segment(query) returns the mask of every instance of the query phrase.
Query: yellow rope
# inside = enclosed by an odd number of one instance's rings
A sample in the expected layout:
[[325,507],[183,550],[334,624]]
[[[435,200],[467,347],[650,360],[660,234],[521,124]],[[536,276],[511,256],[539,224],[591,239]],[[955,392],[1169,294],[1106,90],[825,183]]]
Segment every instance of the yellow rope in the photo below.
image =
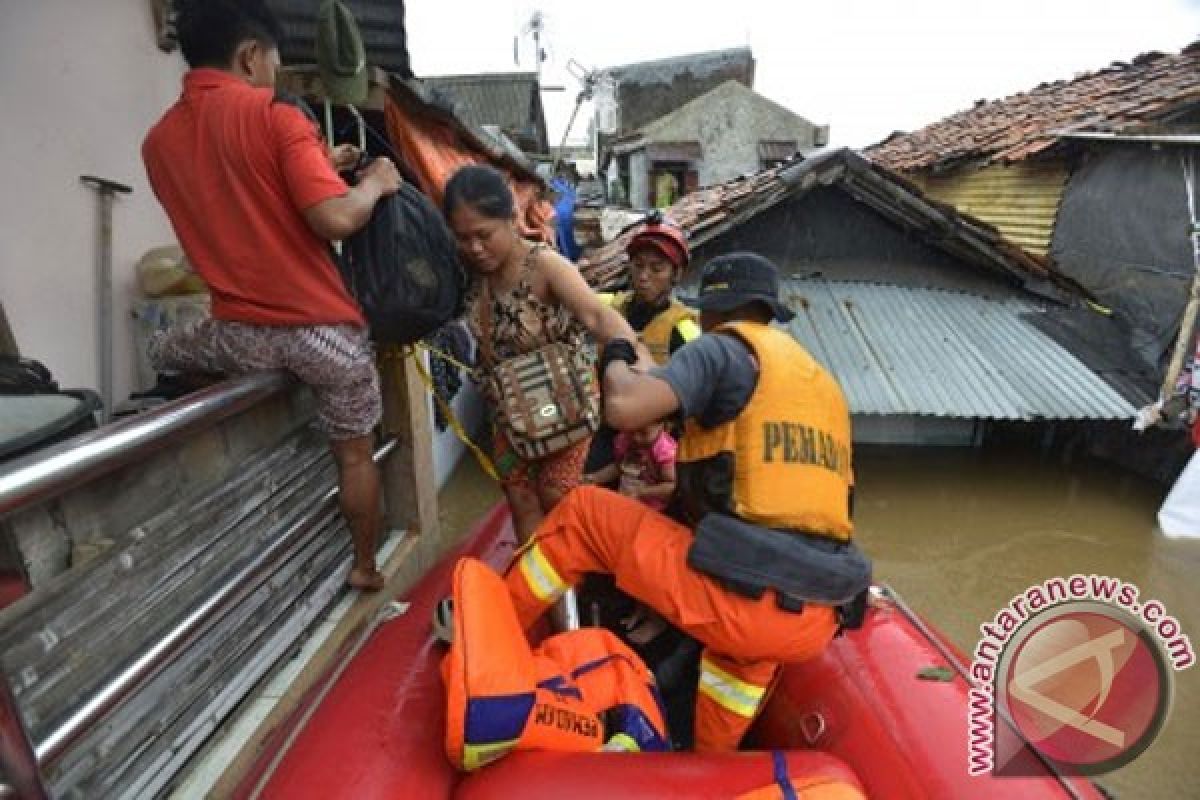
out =
[[419,351],[423,349],[472,374],[473,370],[452,357],[419,341],[414,347],[406,349],[406,355],[412,357],[421,381],[437,403],[453,432],[473,454],[480,466],[489,477],[498,482],[500,477],[492,461],[472,440],[463,427],[450,405],[436,390],[431,376],[427,370]]
[[476,370],[453,356],[437,348],[431,346],[425,342],[419,341],[413,346],[417,349],[424,350],[434,355],[466,372],[469,375],[476,375]]

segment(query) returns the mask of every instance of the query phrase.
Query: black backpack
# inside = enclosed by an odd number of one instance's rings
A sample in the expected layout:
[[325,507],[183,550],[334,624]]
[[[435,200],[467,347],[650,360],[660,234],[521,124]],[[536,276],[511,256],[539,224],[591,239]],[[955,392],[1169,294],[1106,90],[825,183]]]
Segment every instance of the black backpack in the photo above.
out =
[[458,257],[456,244],[439,210],[418,190],[406,183],[395,194],[379,200],[367,225],[344,242],[339,265],[345,283],[362,308],[374,340],[379,343],[412,344],[461,314],[467,277]]

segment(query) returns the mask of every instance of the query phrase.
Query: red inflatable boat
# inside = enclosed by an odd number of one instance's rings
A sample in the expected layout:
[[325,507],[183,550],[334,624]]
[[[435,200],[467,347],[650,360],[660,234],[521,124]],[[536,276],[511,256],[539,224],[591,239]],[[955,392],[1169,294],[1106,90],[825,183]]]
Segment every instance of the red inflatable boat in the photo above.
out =
[[[468,776],[454,771],[443,753],[445,697],[438,669],[443,650],[431,638],[430,621],[434,604],[449,592],[450,573],[457,557],[470,553],[499,568],[507,564],[514,545],[506,509],[498,506],[480,524],[465,546],[432,569],[405,599],[412,603],[406,614],[379,627],[330,686],[263,757],[241,786],[239,797],[377,800],[402,798],[539,799],[731,798],[771,785],[783,768],[792,780],[822,777],[861,789],[867,797],[894,800],[934,798],[979,799],[1104,798],[1098,788],[1083,778],[1061,778],[1030,755],[1036,778],[969,777],[967,770],[967,682],[957,670],[965,660],[889,594],[869,609],[865,627],[837,638],[821,659],[787,668],[750,737],[755,750],[718,756],[689,753],[515,753]],[[941,680],[927,680],[930,667],[951,667]]]

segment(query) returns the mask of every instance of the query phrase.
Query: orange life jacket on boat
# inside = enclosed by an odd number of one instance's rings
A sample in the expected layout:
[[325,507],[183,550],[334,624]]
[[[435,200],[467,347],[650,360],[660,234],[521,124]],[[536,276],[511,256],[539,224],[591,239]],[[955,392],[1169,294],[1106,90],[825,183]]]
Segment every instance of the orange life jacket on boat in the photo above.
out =
[[445,746],[449,760],[458,768],[472,771],[514,750],[596,751],[608,741],[625,750],[669,750],[666,728],[652,673],[631,650],[607,630],[590,627],[549,637],[537,650],[531,649],[516,616],[508,590],[499,575],[477,559],[463,558],[457,563],[453,577],[454,617],[453,643],[441,666],[447,693],[447,722]]
[[772,753],[775,766],[775,783],[740,794],[734,800],[866,800],[864,793],[856,786],[840,778],[822,774],[807,775],[793,778],[789,773],[787,760],[783,752],[777,750]]
[[713,428],[705,428],[692,419],[687,420],[677,455],[680,491],[688,521],[694,524],[705,513],[713,511],[733,514],[747,522],[769,528],[797,530],[845,541],[852,536],[848,497],[853,483],[851,460],[851,423],[847,404],[838,382],[787,333],[760,323],[738,322],[720,326],[719,331],[734,334],[748,345],[760,365],[758,382],[747,404],[736,418]]
[[[789,781],[793,797],[797,800],[866,800],[866,796],[859,789],[842,781],[822,776],[814,776],[809,778],[797,779]],[[739,795],[735,800],[786,800],[789,796],[779,784],[774,784]]]

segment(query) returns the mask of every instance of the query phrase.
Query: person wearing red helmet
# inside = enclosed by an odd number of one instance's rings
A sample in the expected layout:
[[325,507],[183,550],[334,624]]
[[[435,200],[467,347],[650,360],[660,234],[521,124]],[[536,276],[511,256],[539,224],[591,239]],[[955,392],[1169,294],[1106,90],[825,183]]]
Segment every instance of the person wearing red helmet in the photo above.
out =
[[695,312],[672,297],[672,291],[679,281],[690,260],[690,252],[685,233],[677,227],[656,216],[644,223],[631,239],[626,250],[630,263],[630,278],[631,290],[604,295],[604,299],[627,319],[659,366],[665,364],[671,353],[701,334]]
[[[612,293],[600,293],[601,300],[619,312],[638,335],[657,365],[664,366],[672,353],[701,334],[695,311],[674,298],[672,294],[690,261],[690,251],[685,234],[679,227],[667,222],[656,212],[644,221],[630,240],[626,250],[630,264],[630,290]],[[614,431],[603,425],[593,438],[584,469],[586,481],[595,483],[599,473],[614,462]]]

